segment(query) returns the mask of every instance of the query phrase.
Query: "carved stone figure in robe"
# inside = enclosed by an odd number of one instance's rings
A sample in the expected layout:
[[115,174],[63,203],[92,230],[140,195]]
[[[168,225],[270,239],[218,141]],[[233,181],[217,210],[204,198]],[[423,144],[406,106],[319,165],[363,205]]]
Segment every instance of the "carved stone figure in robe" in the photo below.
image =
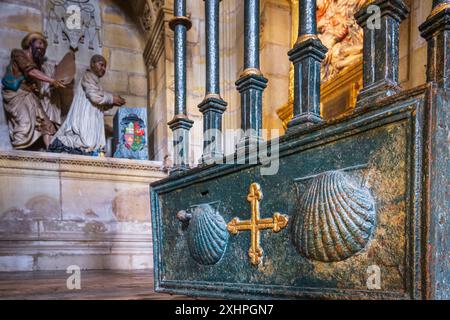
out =
[[13,49],[11,53],[11,61],[2,80],[2,92],[11,142],[15,149],[30,149],[39,148],[39,143],[43,142],[47,149],[52,137],[60,123],[60,110],[52,101],[51,97],[55,88],[64,88],[66,84],[53,78],[54,67],[45,61],[47,42],[45,38],[41,33],[34,32],[27,35],[21,42],[22,49]]
[[125,100],[121,97],[105,91],[100,84],[100,78],[104,76],[106,72],[107,61],[102,55],[95,55],[91,58],[90,65],[90,69],[86,70],[77,87],[73,101],[66,119],[53,138],[52,143],[49,149],[53,152],[63,152],[67,153],[88,155],[99,152],[103,152],[106,144],[104,121],[104,112],[116,106],[121,106],[125,104]]

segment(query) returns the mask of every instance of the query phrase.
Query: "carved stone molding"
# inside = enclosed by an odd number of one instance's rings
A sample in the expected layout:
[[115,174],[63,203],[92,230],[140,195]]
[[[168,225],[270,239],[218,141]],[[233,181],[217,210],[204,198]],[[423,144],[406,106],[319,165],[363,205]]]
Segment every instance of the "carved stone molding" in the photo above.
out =
[[84,156],[60,154],[54,154],[42,152],[12,151],[2,151],[0,154],[0,175],[5,169],[5,172],[17,171],[18,176],[23,171],[27,172],[31,170],[40,175],[54,175],[59,173],[65,176],[78,176],[82,175],[86,177],[111,179],[117,180],[151,182],[166,177],[166,175],[162,170],[162,162],[108,158],[97,158]]

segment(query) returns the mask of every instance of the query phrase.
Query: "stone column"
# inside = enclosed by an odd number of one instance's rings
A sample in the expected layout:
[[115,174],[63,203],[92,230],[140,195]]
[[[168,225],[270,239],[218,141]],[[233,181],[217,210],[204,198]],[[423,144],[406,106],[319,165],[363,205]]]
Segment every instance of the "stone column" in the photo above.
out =
[[432,12],[424,23],[419,27],[421,34],[428,42],[428,54],[427,77],[427,82],[435,82],[439,87],[450,89],[450,23],[450,0],[434,0]]
[[174,149],[173,162],[173,168],[170,174],[175,174],[189,169],[189,131],[193,124],[192,120],[188,119],[186,108],[186,33],[192,26],[190,20],[186,16],[186,5],[185,0],[174,0],[174,18],[169,22],[170,27],[174,32],[174,53],[175,75],[175,113],[174,117],[168,124],[173,132],[173,145]]
[[301,0],[299,3],[299,22],[298,37],[293,49],[288,54],[290,59],[294,65],[294,97],[293,118],[288,124],[287,133],[291,133],[303,127],[307,127],[311,125],[319,123],[323,121],[320,115],[320,79],[321,63],[325,56],[328,50],[321,42],[317,36],[316,5],[316,0]]
[[360,11],[355,14],[355,18],[364,31],[363,68],[363,88],[359,94],[356,108],[366,108],[378,100],[398,93],[400,89],[398,78],[399,62],[399,25],[406,17],[409,11],[405,3],[401,0],[374,0],[368,2]]
[[422,35],[428,42],[428,52],[427,81],[431,84],[428,88],[428,92],[425,106],[427,129],[425,133],[423,176],[424,195],[422,200],[425,211],[423,225],[424,248],[426,248],[424,267],[427,285],[424,289],[426,299],[439,300],[450,300],[450,290],[449,286],[450,272],[448,265],[448,254],[450,250],[450,217],[448,213],[448,187],[450,179],[449,169],[450,163],[448,144],[450,133],[450,48],[450,0],[434,0],[432,11],[425,22],[419,28]]
[[241,95],[241,128],[244,132],[244,136],[240,140],[236,146],[239,151],[247,145],[254,146],[261,140],[262,120],[262,98],[263,92],[267,85],[268,80],[263,76],[260,67],[260,58],[259,54],[260,48],[260,0],[245,0],[244,5],[244,70],[240,77],[236,83],[237,89]]
[[219,33],[219,10],[220,0],[205,0],[205,21],[206,43],[206,94],[204,99],[198,106],[203,115],[203,129],[204,133],[203,144],[203,153],[201,162],[208,163],[223,156],[222,145],[222,115],[226,109],[227,104],[220,96],[220,68]]

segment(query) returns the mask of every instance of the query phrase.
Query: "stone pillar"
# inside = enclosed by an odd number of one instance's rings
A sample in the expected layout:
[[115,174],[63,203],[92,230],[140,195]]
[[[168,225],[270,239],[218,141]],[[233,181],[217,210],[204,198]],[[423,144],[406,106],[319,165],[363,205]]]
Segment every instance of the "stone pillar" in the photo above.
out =
[[260,59],[259,55],[260,47],[260,0],[245,0],[244,5],[244,70],[240,77],[236,83],[237,89],[241,95],[241,129],[245,132],[236,146],[238,150],[243,148],[247,145],[254,146],[261,140],[262,120],[262,98],[263,92],[267,85],[268,80],[263,76],[260,67]]
[[363,88],[359,94],[356,108],[364,108],[381,99],[399,92],[400,88],[398,80],[399,60],[399,25],[406,17],[409,11],[405,3],[401,0],[374,0],[368,2],[360,11],[355,14],[355,18],[364,31],[363,68]]
[[428,41],[428,46],[427,82],[435,82],[439,87],[450,89],[450,23],[450,0],[434,0],[432,12],[424,23],[419,27],[422,36]]
[[206,43],[206,94],[204,99],[198,106],[203,115],[203,153],[201,162],[208,163],[223,156],[222,145],[222,115],[226,109],[227,103],[220,97],[220,62],[219,58],[220,54],[219,45],[219,10],[220,0],[205,0],[205,21]]
[[173,132],[173,144],[174,148],[173,167],[170,174],[175,174],[189,169],[189,131],[194,122],[188,118],[186,107],[186,33],[192,26],[190,20],[186,16],[186,5],[185,0],[174,0],[174,17],[170,22],[170,27],[174,32],[174,53],[175,75],[175,113],[174,117],[168,124]]

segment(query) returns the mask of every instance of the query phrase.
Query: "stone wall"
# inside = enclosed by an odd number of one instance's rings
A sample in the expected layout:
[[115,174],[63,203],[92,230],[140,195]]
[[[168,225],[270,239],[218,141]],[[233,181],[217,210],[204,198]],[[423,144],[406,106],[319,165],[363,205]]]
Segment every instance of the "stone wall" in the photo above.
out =
[[71,265],[77,265],[84,269],[147,269],[153,267],[149,184],[166,176],[160,171],[161,163],[144,161],[64,155],[19,151],[0,152],[0,243],[0,271],[64,270]]

